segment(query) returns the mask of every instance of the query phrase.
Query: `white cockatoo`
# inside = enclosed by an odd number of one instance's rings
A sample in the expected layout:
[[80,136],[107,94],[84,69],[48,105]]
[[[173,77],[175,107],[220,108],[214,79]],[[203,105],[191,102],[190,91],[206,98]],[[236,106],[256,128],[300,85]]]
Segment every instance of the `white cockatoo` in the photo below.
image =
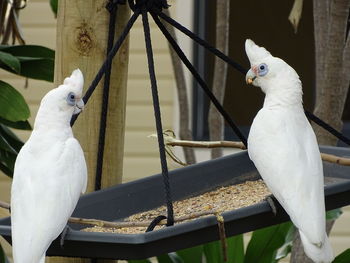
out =
[[53,240],[57,238],[65,228],[68,219],[75,208],[81,194],[85,192],[87,183],[87,169],[83,151],[78,141],[74,138],[70,124],[71,116],[80,112],[83,108],[82,92],[84,81],[81,71],[76,68],[71,76],[65,79],[63,84],[47,93],[42,100],[35,120],[34,127],[30,137],[18,154],[15,165],[11,194],[11,211],[12,239],[14,263],[44,263],[46,251]]
[[330,263],[333,259],[333,253],[325,228],[325,209],[323,168],[318,145],[315,134],[304,113],[302,101],[302,84],[296,71],[281,59],[273,56],[264,48],[256,45],[253,41],[248,39],[245,43],[245,48],[251,67],[246,76],[247,83],[260,87],[265,94],[264,106],[255,117],[250,130],[248,141],[248,154],[268,187],[273,194],[289,215],[292,221],[299,231],[306,255],[317,263]]

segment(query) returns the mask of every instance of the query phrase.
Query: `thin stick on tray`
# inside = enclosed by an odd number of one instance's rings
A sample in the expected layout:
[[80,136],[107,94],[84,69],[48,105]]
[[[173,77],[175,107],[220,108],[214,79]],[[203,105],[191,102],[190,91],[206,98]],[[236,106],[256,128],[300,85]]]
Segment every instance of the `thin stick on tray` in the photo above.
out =
[[10,208],[10,204],[2,201],[0,199],[0,208],[3,208],[9,210]]
[[218,147],[231,148],[236,148],[240,149],[245,150],[246,148],[242,142],[230,141],[194,141],[180,140],[174,139],[166,142],[167,145],[172,146],[194,147],[201,148],[214,148]]
[[[88,219],[72,217],[68,220],[68,222],[76,224],[82,224],[86,225],[103,227],[110,228],[121,228],[142,227],[148,227],[151,222],[151,221],[136,222],[132,221],[113,222],[93,219]],[[179,217],[175,217],[174,221],[176,222],[180,222],[196,218],[203,216],[214,215],[218,214],[219,213],[215,210],[207,210],[209,211],[204,211],[192,213],[191,214]],[[162,220],[158,225],[166,225],[166,220]]]
[[[69,223],[87,225],[91,226],[95,226],[111,228],[122,228],[129,227],[127,228],[136,227],[148,227],[151,222],[151,221],[136,222],[130,221],[115,222],[93,219],[80,218],[74,217],[70,217],[68,221]],[[202,216],[215,215],[219,214],[219,212],[215,210],[206,210],[208,211],[203,211],[191,213],[191,214],[179,217],[175,217],[174,221],[176,222],[180,222],[200,217]],[[0,201],[0,208],[8,209],[10,208],[10,204],[6,203],[7,202]],[[162,220],[159,224],[160,225],[166,225],[166,220]]]
[[[180,140],[167,136],[165,141],[166,145],[173,146],[191,147],[204,148],[212,148],[219,147],[232,148],[236,148],[244,150],[246,149],[243,143],[242,142],[232,141],[192,141]],[[323,153],[321,153],[321,156],[322,160],[328,162],[346,166],[350,166],[350,158],[340,157],[335,155]]]

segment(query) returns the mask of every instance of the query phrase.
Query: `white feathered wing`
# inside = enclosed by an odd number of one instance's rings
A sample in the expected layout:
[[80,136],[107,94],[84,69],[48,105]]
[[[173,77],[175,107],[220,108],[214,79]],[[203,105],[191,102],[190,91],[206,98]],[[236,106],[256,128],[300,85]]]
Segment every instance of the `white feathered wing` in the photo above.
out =
[[[248,153],[268,187],[289,215],[292,221],[299,230],[306,254],[317,263],[330,263],[333,259],[333,253],[325,229],[324,179],[322,163],[316,137],[303,111],[301,96],[301,86],[295,87],[300,81],[293,69],[279,59],[273,57],[268,53],[263,54],[266,50],[260,50],[254,43],[248,42],[245,47],[253,68],[258,63],[266,63],[271,70],[275,69],[273,63],[277,63],[282,76],[275,72],[257,79],[258,83],[266,94],[264,106],[257,114],[251,127],[248,140]],[[254,61],[254,53],[262,51],[261,52]]]
[[[14,263],[45,263],[45,253],[51,243],[63,230],[78,201],[81,194],[85,192],[87,181],[87,170],[83,152],[79,143],[73,136],[69,123],[70,116],[66,116],[65,123],[59,123],[63,116],[45,115],[53,112],[42,102],[42,111],[38,113],[35,127],[29,139],[23,147],[17,157],[11,193],[11,214],[12,236]],[[40,122],[47,124],[39,126]]]

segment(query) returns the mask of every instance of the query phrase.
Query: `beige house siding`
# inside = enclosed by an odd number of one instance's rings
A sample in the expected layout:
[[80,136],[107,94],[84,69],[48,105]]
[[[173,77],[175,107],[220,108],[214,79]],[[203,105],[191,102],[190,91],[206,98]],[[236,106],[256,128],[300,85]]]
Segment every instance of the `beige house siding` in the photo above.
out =
[[[147,63],[144,46],[143,31],[139,20],[131,32],[130,51],[126,122],[124,173],[123,181],[128,181],[160,172],[158,147],[155,139],[147,138],[148,135],[155,133],[155,128]],[[159,30],[153,26],[152,35],[152,42],[155,54],[156,69],[162,113],[162,117],[164,128],[178,128],[174,118],[176,109],[176,98],[174,90],[174,80],[167,45]],[[56,22],[51,11],[47,0],[30,0],[26,8],[21,12],[20,19],[26,39],[28,44],[34,44],[43,45],[54,49],[56,35],[55,30]],[[9,82],[21,92],[30,106],[31,112],[30,122],[32,123],[36,114],[40,100],[53,86],[50,82],[29,80],[29,88],[24,88],[25,80],[0,70],[0,79]],[[350,210],[348,206],[341,218],[337,221],[332,233],[331,241],[336,254],[350,247]],[[0,200],[9,201],[10,184],[11,180],[0,173]],[[190,13],[185,4],[176,6],[176,2],[171,0],[171,12],[178,11],[178,18]],[[15,131],[25,141],[28,137],[30,132]],[[187,52],[191,49],[187,42],[183,42]],[[0,209],[0,217],[5,216],[6,212]],[[173,164],[169,161],[169,167],[174,168]],[[187,9],[182,12],[180,7]],[[186,0],[177,0],[183,2]]]

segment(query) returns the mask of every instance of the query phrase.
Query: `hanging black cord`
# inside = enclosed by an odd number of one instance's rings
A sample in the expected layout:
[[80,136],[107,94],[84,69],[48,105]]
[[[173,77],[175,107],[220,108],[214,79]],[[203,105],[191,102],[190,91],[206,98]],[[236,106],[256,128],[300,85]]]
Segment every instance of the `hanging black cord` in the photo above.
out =
[[224,61],[243,74],[246,74],[248,70],[246,69],[242,66],[223,53],[222,52],[211,45],[206,41],[202,39],[185,27],[170,17],[165,14],[161,12],[159,12],[155,13],[165,21],[192,39],[199,44],[218,57]]
[[[158,94],[156,77],[155,73],[153,55],[148,17],[146,9],[142,9],[142,17],[144,32],[149,71],[152,93],[153,102],[157,133],[158,139],[159,149],[163,179],[165,191],[167,208],[167,226],[170,226],[174,224],[173,206],[172,201],[171,195],[169,178],[166,157],[164,142],[162,125]],[[153,227],[158,223],[151,224],[147,230],[148,231],[154,230],[150,227],[153,226]],[[153,221],[157,222],[161,219],[158,217]]]
[[[114,57],[122,44],[126,38],[131,28],[140,14],[140,10],[135,10],[134,14],[131,16],[120,36],[117,40],[112,49],[108,54],[106,59],[90,85],[83,98],[84,103],[86,104],[97,86],[105,73],[107,67],[111,62]],[[71,120],[71,126],[73,126],[75,122],[79,115],[73,115],[73,116]]]
[[214,94],[213,94],[208,86],[185,55],[174,39],[164,26],[155,13],[151,12],[152,17],[160,29],[182,61],[192,74],[215,106],[230,126],[240,139],[247,148],[247,140],[236,124],[234,122],[230,116],[224,109],[220,103],[219,103]]
[[[109,94],[110,78],[111,72],[112,60],[110,60],[106,67],[104,82],[102,98],[102,102],[101,111],[99,133],[98,148],[96,165],[95,182],[95,191],[99,190],[101,189],[102,173],[104,152],[105,140],[106,129],[107,117],[109,98]],[[110,0],[106,7],[110,14],[109,21],[108,38],[106,54],[106,58],[108,58],[108,55],[111,50],[113,46],[116,24],[117,17],[118,5],[121,4],[118,0]]]
[[305,114],[307,117],[318,125],[325,129],[330,133],[336,137],[340,140],[344,142],[345,144],[350,145],[350,139],[345,136],[341,133],[325,122],[310,112],[306,110],[305,109]]
[[[219,50],[212,46],[207,42],[199,37],[198,36],[176,21],[162,12],[157,12],[155,13],[165,21],[173,26],[186,35],[205,48],[212,53],[226,62],[237,70],[243,74],[245,74],[249,71],[223,53]],[[305,113],[308,118],[326,130],[337,138],[342,141],[348,145],[350,145],[350,139],[319,118],[309,111],[305,110]]]

